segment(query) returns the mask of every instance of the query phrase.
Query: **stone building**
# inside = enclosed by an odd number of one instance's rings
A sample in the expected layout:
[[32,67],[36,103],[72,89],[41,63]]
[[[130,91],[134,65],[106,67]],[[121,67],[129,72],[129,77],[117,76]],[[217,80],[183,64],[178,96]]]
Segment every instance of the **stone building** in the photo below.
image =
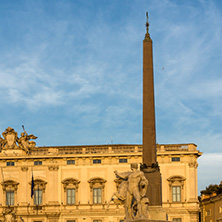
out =
[[[87,146],[62,146],[36,147],[35,142],[29,140],[37,137],[23,133],[19,139],[17,133],[10,127],[5,130],[0,141],[2,149],[0,155],[1,176],[0,197],[0,220],[11,221],[40,222],[53,221],[70,222],[110,222],[108,221],[118,222],[124,219],[124,212],[123,205],[111,202],[109,208],[107,208],[108,203],[112,195],[116,190],[119,184],[115,177],[114,170],[122,171],[126,171],[130,170],[130,163],[142,163],[142,145],[109,145]],[[157,158],[162,176],[162,197],[163,207],[167,210],[169,220],[185,222],[198,222],[198,217],[199,207],[197,187],[197,158],[202,155],[197,149],[196,144],[183,144],[161,145],[157,144]],[[34,193],[31,199],[31,191]]]
[[[202,194],[201,197],[200,207],[201,213],[201,222],[222,222],[222,193],[216,194],[218,193],[214,192],[213,193],[208,195],[206,194]],[[222,186],[222,182],[221,180],[221,184]]]

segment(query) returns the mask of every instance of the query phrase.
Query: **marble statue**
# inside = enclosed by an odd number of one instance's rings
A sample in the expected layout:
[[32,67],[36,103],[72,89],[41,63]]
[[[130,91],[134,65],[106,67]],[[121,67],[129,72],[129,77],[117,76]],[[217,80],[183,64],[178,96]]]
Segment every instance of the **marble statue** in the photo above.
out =
[[[116,198],[124,203],[126,221],[137,218],[148,218],[148,205],[149,201],[147,197],[145,196],[147,191],[148,181],[144,175],[143,171],[138,170],[138,164],[136,163],[132,163],[131,166],[131,171],[119,173],[118,171],[114,171],[114,174],[115,172],[117,178],[121,178],[123,180],[120,185],[118,191],[114,193],[110,201],[114,200],[114,197],[118,197]],[[108,207],[110,203],[111,202],[109,202]]]

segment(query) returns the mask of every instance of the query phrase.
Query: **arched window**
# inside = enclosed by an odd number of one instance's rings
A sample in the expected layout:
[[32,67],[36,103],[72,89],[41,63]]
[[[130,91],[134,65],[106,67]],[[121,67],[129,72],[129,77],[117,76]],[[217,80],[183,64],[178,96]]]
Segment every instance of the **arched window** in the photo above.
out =
[[63,199],[67,205],[71,205],[79,203],[78,202],[78,189],[80,181],[72,178],[69,178],[62,181],[62,182],[64,189],[64,197]]
[[105,189],[105,186],[106,180],[102,178],[93,178],[88,181],[90,185],[90,204],[104,204],[105,202],[105,196],[104,198],[105,191],[104,193]]
[[[43,181],[45,180],[39,179],[35,179],[34,182],[34,189],[33,187],[34,195],[33,204],[36,205],[41,205],[45,204],[45,191],[47,182]],[[31,181],[29,184],[31,185]]]
[[172,176],[167,179],[167,180],[169,183],[169,202],[173,203],[180,202],[184,202],[185,200],[185,198],[184,193],[185,195],[184,188],[186,178],[182,176]]
[[7,180],[2,183],[1,184],[3,188],[3,196],[5,205],[12,206],[16,204],[17,202],[17,193],[18,185],[19,183],[13,180]]

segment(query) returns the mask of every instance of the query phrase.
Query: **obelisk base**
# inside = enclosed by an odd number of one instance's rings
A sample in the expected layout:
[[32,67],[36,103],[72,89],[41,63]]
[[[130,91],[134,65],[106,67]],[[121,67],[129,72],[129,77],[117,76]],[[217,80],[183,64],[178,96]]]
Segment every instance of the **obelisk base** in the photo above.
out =
[[140,169],[144,172],[144,174],[149,183],[146,195],[149,199],[149,206],[162,206],[162,184],[161,173],[160,173],[158,165],[154,165],[156,166]]
[[168,221],[167,218],[167,214],[165,209],[161,206],[150,206],[149,209],[149,217],[151,221]]
[[149,211],[148,215],[149,215],[148,219],[133,219],[126,222],[168,222],[166,210],[161,207],[163,206],[150,206],[148,211]]

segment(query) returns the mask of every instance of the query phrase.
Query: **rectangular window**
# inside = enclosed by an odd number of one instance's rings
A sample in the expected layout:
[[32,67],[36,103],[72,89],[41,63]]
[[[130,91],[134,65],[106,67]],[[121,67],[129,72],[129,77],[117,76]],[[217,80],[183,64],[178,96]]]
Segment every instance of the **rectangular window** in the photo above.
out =
[[93,220],[93,222],[102,222],[102,220]]
[[74,204],[75,204],[75,189],[67,189],[67,204],[71,204],[69,205]]
[[102,192],[101,188],[94,188],[93,191],[93,203],[98,204],[102,203]]
[[67,160],[67,165],[74,165],[75,164],[75,160]]
[[179,186],[173,186],[172,189],[172,198],[173,202],[180,202],[181,200],[181,187]]
[[42,161],[34,161],[34,165],[42,165]]
[[14,190],[10,190],[6,191],[6,205],[10,206],[8,205],[14,205]]
[[180,157],[172,157],[172,162],[180,162]]
[[211,210],[207,210],[206,212],[206,216],[211,216]]
[[181,218],[173,218],[173,222],[181,222],[182,221]]
[[34,190],[34,205],[42,205],[42,190],[40,189],[36,190]]
[[7,161],[6,166],[14,166],[14,162],[8,162]]
[[67,220],[67,222],[76,222],[76,220]]
[[120,158],[119,161],[119,163],[127,163],[127,161],[128,163],[127,158]]
[[101,164],[101,159],[93,159],[93,164]]

